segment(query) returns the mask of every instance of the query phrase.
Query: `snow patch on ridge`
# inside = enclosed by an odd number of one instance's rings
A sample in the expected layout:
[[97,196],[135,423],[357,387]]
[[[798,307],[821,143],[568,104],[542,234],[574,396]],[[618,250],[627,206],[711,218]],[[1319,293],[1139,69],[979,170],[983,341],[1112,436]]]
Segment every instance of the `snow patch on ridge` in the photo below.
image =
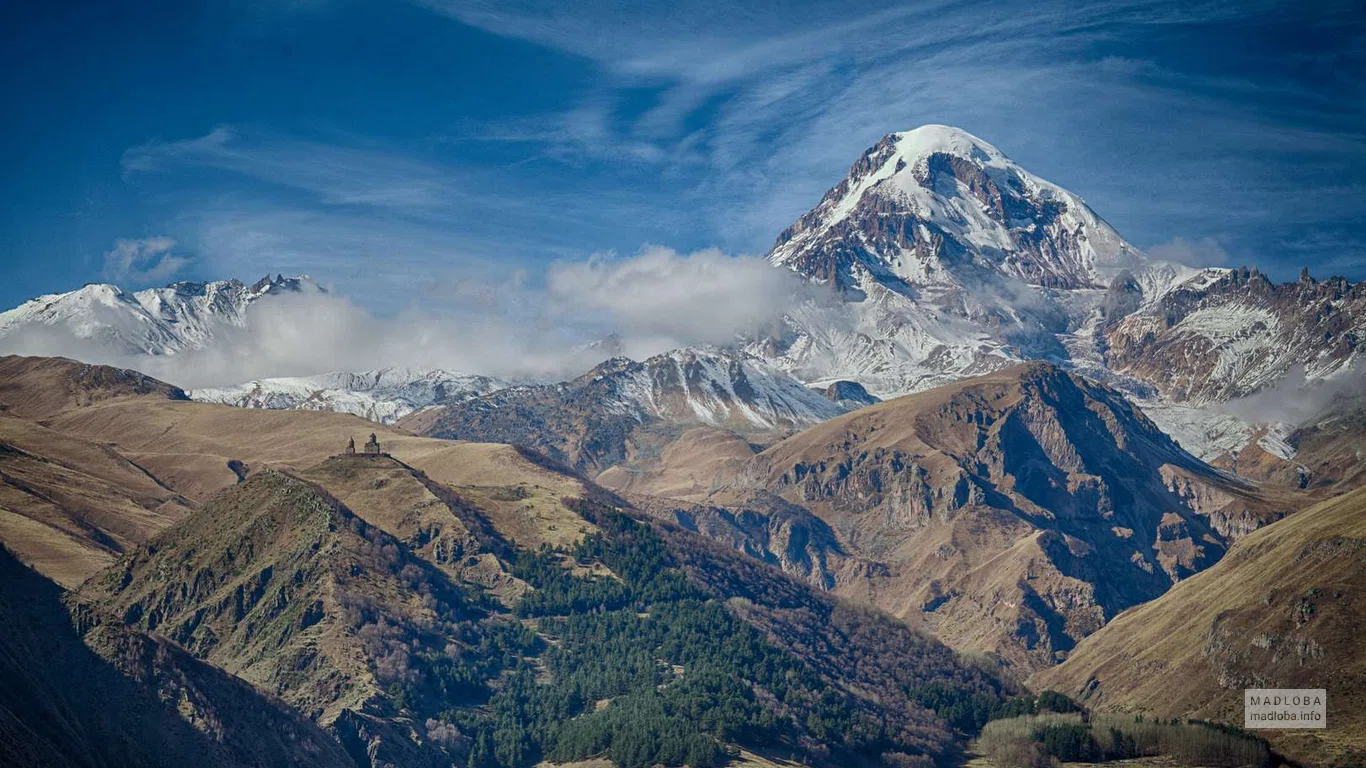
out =
[[188,392],[191,399],[240,407],[280,410],[311,410],[345,412],[390,425],[408,414],[434,404],[490,393],[508,387],[508,383],[495,378],[454,373],[448,371],[392,367],[355,373],[335,372],[308,377],[285,377],[261,379],[230,387],[196,389]]

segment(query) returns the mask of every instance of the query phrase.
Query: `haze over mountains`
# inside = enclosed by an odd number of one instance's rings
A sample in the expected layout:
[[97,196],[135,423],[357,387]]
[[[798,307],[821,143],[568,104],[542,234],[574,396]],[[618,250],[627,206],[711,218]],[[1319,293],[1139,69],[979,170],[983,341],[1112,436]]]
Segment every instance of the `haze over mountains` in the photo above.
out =
[[[1315,664],[1320,650],[1342,659],[1348,686],[1361,684],[1361,648],[1346,639],[1349,619],[1315,601],[1359,601],[1359,503],[1336,496],[1361,485],[1366,288],[1338,277],[1274,284],[1255,269],[1196,268],[1154,261],[1131,246],[1079,197],[1024,170],[987,142],[948,126],[927,126],[883,139],[777,241],[761,269],[792,290],[782,312],[742,323],[721,343],[692,345],[630,360],[610,336],[571,347],[563,358],[596,363],[565,377],[408,364],[421,343],[387,331],[355,340],[395,355],[358,370],[271,369],[288,349],[347,344],[371,319],[314,339],[309,327],[256,321],[341,302],[304,277],[173,285],[132,294],[101,284],[33,300],[0,315],[0,351],[75,355],[0,358],[0,539],[21,562],[0,564],[31,581],[31,569],[71,590],[42,609],[96,652],[164,641],[170,655],[152,667],[110,663],[155,688],[165,674],[197,681],[201,664],[263,691],[312,757],[328,762],[336,744],[355,765],[450,765],[511,768],[604,755],[620,766],[713,765],[758,754],[822,764],[950,765],[986,720],[1030,700],[1026,677],[1104,707],[1230,720],[1227,691],[1280,669],[1238,638],[1254,629]],[[1174,628],[1172,673],[1221,690],[1162,704],[1160,690],[1126,672],[1134,619]],[[1283,540],[1323,567],[1322,579],[1217,596],[1219,581],[1286,566]],[[1356,741],[1277,741],[1298,755],[1351,759]],[[1292,613],[1293,629],[1260,621],[1256,600]],[[343,446],[374,431],[384,454],[350,455]],[[235,756],[248,752],[235,733],[197,726]],[[251,377],[215,381],[257,350]],[[236,706],[246,695],[231,686],[203,690]],[[193,389],[146,374],[198,375]]]

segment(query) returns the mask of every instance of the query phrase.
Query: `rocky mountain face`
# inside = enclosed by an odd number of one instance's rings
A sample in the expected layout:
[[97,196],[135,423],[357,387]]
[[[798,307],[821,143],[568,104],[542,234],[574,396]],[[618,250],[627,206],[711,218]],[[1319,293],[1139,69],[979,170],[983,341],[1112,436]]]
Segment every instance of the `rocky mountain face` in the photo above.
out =
[[778,237],[769,260],[840,289],[860,288],[870,276],[893,286],[964,288],[963,278],[985,271],[1009,276],[1026,284],[1059,288],[1093,288],[1142,257],[1075,195],[1024,170],[993,146],[967,132],[947,126],[929,125],[908,132],[889,135],[864,153],[842,182],[828,192],[816,207]]
[[8,347],[25,340],[40,341],[47,335],[64,335],[96,344],[118,353],[164,355],[205,347],[214,341],[215,329],[225,325],[242,326],[248,306],[265,296],[323,290],[306,277],[265,276],[251,286],[234,279],[204,283],[182,282],[131,293],[111,284],[91,284],[72,292],[41,296],[0,314],[0,339]]
[[283,410],[314,410],[350,413],[375,422],[390,424],[413,412],[435,404],[487,394],[507,387],[508,383],[492,377],[462,374],[436,369],[384,368],[371,371],[330,373],[306,377],[289,377],[261,379],[230,387],[196,389],[187,393],[195,400],[248,408]]
[[1366,393],[1345,393],[1331,399],[1325,407],[1298,427],[1285,432],[1272,441],[1262,438],[1225,455],[1219,465],[1230,471],[1270,487],[1303,490],[1315,497],[1347,491],[1366,484],[1366,412]]
[[1104,361],[1115,373],[1135,377],[1154,386],[1163,398],[1197,404],[1217,403],[1248,396],[1275,384],[1294,369],[1311,382],[1361,374],[1354,368],[1366,346],[1366,285],[1351,283],[1341,277],[1318,281],[1305,272],[1297,282],[1276,284],[1256,269],[1206,270],[1157,292],[1144,292],[1129,275],[1119,277],[1108,293],[1112,301],[1104,329]]
[[[750,456],[713,465],[709,485],[687,475],[695,463],[680,460],[672,446],[652,475],[606,474],[599,479],[624,491],[672,495],[688,503],[669,510],[681,521],[698,518],[696,508],[721,507],[746,530],[775,525],[799,533],[798,546],[766,551],[796,575],[829,583],[837,592],[867,600],[930,627],[952,644],[994,650],[1015,666],[1029,670],[1048,666],[1124,609],[1162,594],[1173,584],[1215,563],[1231,542],[1294,509],[1283,500],[1213,469],[1180,448],[1117,392],[1045,363],[1032,363],[868,407],[825,422]],[[767,492],[816,516],[818,527],[791,514],[768,515],[759,500]],[[754,548],[754,539],[723,530],[713,522],[693,524],[746,551]]]
[[1244,688],[1327,688],[1329,728],[1323,730],[1261,731],[1279,749],[1316,765],[1350,764],[1366,755],[1366,648],[1363,644],[1362,621],[1366,582],[1366,491],[1358,490],[1298,512],[1237,541],[1219,564],[1181,583],[1162,596],[1123,615],[1082,642],[1063,665],[1038,673],[1030,684],[1063,691],[1093,706],[1143,712],[1160,718],[1191,717],[1237,723],[1242,719]]
[[426,410],[400,421],[398,425],[433,437],[513,443],[540,451],[591,475],[631,460],[633,453],[654,451],[648,432],[653,426],[676,434],[679,426],[700,424],[722,426],[745,432],[782,432],[813,424],[844,412],[846,408],[760,360],[742,354],[707,348],[688,348],[659,355],[642,362],[614,357],[574,381],[551,385],[518,386]]
[[[385,532],[366,523],[318,486],[283,473],[266,472],[226,492],[83,587],[76,597],[92,611],[103,611],[123,624],[160,633],[197,656],[268,691],[336,734],[343,743],[365,743],[364,763],[436,764],[436,755],[423,755],[420,725],[401,717],[376,718],[370,713],[396,709],[384,689],[403,677],[412,652],[431,647],[438,653],[460,654],[465,643],[480,641],[476,628],[460,626],[475,610],[451,582]],[[433,527],[432,537],[443,536],[446,558],[458,560],[479,554],[475,540]],[[461,525],[453,518],[447,528]]]

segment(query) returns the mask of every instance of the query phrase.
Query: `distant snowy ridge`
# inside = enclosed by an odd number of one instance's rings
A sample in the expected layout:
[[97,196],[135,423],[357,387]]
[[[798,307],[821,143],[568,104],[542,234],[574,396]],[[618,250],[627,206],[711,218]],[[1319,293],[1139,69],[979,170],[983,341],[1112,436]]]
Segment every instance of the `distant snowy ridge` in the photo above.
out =
[[75,291],[38,297],[0,314],[0,343],[24,333],[56,333],[97,344],[113,352],[128,354],[171,355],[188,350],[204,348],[213,342],[215,329],[224,325],[243,327],[247,308],[264,296],[324,291],[306,276],[266,276],[250,286],[236,280],[205,282],[176,282],[165,287],[129,292],[110,284],[89,284]]
[[651,357],[643,362],[625,361],[616,366],[611,360],[587,376],[600,378],[613,377],[616,396],[610,406],[623,412],[686,423],[693,421],[712,425],[737,424],[758,428],[814,424],[845,412],[847,408],[812,390],[791,376],[760,359],[707,347],[695,347],[675,350]]
[[449,402],[490,393],[506,388],[508,383],[492,377],[461,374],[443,370],[391,367],[363,372],[336,372],[306,377],[289,377],[261,379],[230,387],[196,389],[187,392],[192,399],[241,407],[280,410],[312,410],[344,412],[389,425],[410,413],[440,402]]
[[707,347],[689,347],[655,355],[641,362],[622,357],[611,358],[573,380],[551,384],[513,386],[488,394],[433,406],[403,420],[399,425],[431,437],[509,443],[530,447],[569,464],[591,476],[656,449],[661,435],[676,436],[679,428],[694,425],[711,425],[750,435],[793,432],[847,412],[854,404],[833,401],[764,361],[737,351]]

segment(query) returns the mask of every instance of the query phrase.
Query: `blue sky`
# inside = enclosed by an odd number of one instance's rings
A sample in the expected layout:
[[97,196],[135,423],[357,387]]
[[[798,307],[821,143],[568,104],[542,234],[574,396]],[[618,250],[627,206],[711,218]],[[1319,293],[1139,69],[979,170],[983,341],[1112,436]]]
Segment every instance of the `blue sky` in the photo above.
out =
[[1316,273],[1366,278],[1366,18],[1358,3],[1025,2],[1015,3],[730,3],[269,0],[77,2],[9,4],[0,27],[5,117],[0,123],[0,306],[106,279],[134,288],[175,279],[253,278],[269,272],[308,273],[381,313],[416,303],[459,300],[465,285],[542,280],[549,265],[660,245],[686,252],[714,246],[729,254],[760,254],[881,135],[927,123],[956,124],[992,142],[1027,168],[1078,193],[1137,246],[1208,263],[1256,264],[1287,280],[1306,263]]

